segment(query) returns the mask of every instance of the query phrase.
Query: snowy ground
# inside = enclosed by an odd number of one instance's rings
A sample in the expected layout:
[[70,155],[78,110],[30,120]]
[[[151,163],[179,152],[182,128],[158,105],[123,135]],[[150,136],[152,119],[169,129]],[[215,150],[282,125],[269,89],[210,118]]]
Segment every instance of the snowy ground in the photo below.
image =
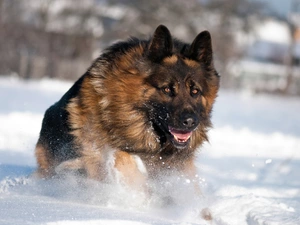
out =
[[[28,177],[36,167],[34,155],[34,146],[37,140],[44,111],[59,98],[70,87],[70,83],[48,80],[23,82],[16,79],[0,77],[0,224],[28,224],[67,225],[98,224],[102,225],[129,224],[137,225],[162,224],[206,224],[195,216],[196,207],[210,207],[215,219],[213,224],[222,225],[276,225],[296,225],[300,223],[300,99],[264,96],[221,91],[215,106],[213,117],[215,128],[210,131],[210,143],[205,145],[201,150],[197,163],[202,181],[201,185],[205,196],[201,203],[192,201],[186,190],[183,195],[177,196],[182,204],[167,209],[154,207],[150,204],[146,205],[140,202],[139,196],[125,194],[124,190],[93,182],[83,183],[70,177],[63,182],[58,180],[47,181],[35,180]],[[111,188],[119,195],[112,194]],[[182,185],[183,190],[189,187]]]

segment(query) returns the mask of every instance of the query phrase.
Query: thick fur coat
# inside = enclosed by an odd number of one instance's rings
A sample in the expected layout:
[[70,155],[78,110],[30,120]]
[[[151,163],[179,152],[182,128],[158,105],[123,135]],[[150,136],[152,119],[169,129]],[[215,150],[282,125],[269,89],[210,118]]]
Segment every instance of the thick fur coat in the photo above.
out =
[[113,167],[120,173],[125,183],[130,186],[144,187],[148,179],[154,179],[162,175],[173,173],[179,173],[192,178],[196,173],[194,162],[196,151],[207,138],[207,131],[211,124],[211,112],[219,86],[219,77],[214,67],[211,37],[208,31],[201,32],[190,45],[173,38],[166,26],[160,25],[149,40],[143,40],[132,38],[126,41],[117,43],[106,49],[102,55],[96,59],[87,71],[70,89],[63,97],[46,111],[43,121],[39,139],[36,148],[36,156],[38,164],[38,169],[36,174],[40,177],[49,178],[58,174],[62,171],[71,170],[78,171],[90,178],[107,182],[109,170],[107,164],[108,157],[113,157]]

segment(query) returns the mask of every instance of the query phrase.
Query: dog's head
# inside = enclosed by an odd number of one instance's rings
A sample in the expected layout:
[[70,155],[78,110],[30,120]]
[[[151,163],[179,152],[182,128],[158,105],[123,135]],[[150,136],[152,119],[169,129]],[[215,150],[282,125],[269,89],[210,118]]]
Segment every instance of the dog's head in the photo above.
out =
[[[211,38],[209,32],[205,31],[197,35],[192,44],[187,44],[173,38],[166,26],[160,25],[150,40],[141,40],[134,38],[127,41],[117,43],[109,48],[97,59],[89,70],[92,85],[98,95],[99,113],[101,120],[101,129],[105,130],[112,146],[125,151],[138,152],[154,152],[166,150],[169,154],[179,149],[187,149],[191,152],[197,148],[206,138],[207,129],[210,125],[210,115],[213,103],[216,97],[219,85],[219,77],[213,65]],[[89,98],[94,99],[95,95]]]
[[212,46],[210,33],[206,31],[201,32],[194,40],[191,45],[183,43],[172,38],[168,29],[161,24],[156,30],[148,45],[147,56],[151,64],[151,73],[146,79],[147,85],[151,86],[153,90],[147,101],[146,105],[152,125],[162,144],[167,144],[172,145],[178,149],[182,149],[190,147],[194,148],[201,144],[206,137],[206,133],[207,129],[210,125],[210,115],[213,103],[216,96],[219,85],[219,77],[213,66]]

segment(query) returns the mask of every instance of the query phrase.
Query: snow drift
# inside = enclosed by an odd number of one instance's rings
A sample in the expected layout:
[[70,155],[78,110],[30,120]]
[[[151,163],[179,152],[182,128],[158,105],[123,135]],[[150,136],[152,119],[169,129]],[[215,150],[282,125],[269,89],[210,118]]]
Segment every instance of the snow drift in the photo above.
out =
[[[209,132],[210,143],[206,143],[199,151],[197,163],[204,198],[195,199],[190,190],[191,182],[181,177],[175,177],[167,179],[161,183],[162,190],[157,190],[158,194],[149,199],[119,185],[114,186],[93,181],[89,181],[70,175],[63,179],[45,180],[37,180],[30,177],[36,166],[34,155],[34,146],[37,140],[44,111],[60,97],[70,87],[71,83],[53,80],[30,81],[26,82],[10,77],[1,77],[0,82],[0,97],[1,101],[0,118],[0,224],[43,224],[54,225],[67,224],[75,225],[82,224],[131,224],[135,225],[156,224],[206,224],[206,222],[198,218],[199,208],[209,207],[214,216],[213,224],[224,225],[268,224],[293,225],[300,224],[300,116],[300,99],[269,96],[246,93],[221,91],[215,106],[213,116],[214,129]],[[170,195],[175,199],[171,206],[165,205],[161,200],[166,193],[164,187],[172,186]]]

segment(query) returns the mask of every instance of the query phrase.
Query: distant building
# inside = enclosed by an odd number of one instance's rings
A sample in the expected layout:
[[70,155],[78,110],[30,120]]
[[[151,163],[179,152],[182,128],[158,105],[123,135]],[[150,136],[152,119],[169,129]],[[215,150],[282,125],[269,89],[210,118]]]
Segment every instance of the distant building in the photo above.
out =
[[[287,77],[291,70],[292,69],[287,67],[287,63],[289,55],[289,50],[291,42],[291,37],[288,23],[270,18],[262,23],[257,24],[253,37],[249,38],[251,40],[248,46],[244,59],[238,63],[232,66],[232,71],[235,75],[236,79],[236,86],[251,89],[257,91],[266,91],[271,92],[283,90],[287,83]],[[292,91],[291,92],[295,94],[300,94],[300,28],[298,28],[294,38],[295,42],[293,50],[293,64],[292,71],[294,79]]]
[[[249,47],[247,53],[248,58],[262,62],[267,62],[279,64],[285,64],[288,56],[289,47],[291,42],[291,38],[289,29],[288,24],[278,20],[270,19],[258,25],[255,32],[256,37],[254,39],[253,43]],[[300,29],[298,29],[295,37],[292,37],[299,41],[297,41],[293,52],[294,60],[294,65],[299,65],[300,57]]]

